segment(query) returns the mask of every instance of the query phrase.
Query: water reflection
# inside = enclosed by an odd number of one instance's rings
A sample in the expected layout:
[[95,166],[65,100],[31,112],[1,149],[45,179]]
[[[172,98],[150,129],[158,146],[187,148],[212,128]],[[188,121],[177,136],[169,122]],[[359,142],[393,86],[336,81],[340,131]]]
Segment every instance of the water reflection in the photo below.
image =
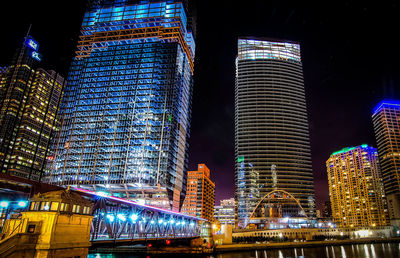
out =
[[368,258],[383,257],[387,258],[392,257],[400,257],[400,243],[388,243],[386,244],[375,244],[353,245],[306,248],[297,248],[275,249],[246,252],[236,252],[211,255],[204,255],[198,256],[185,254],[179,255],[165,255],[160,256],[144,255],[138,255],[133,253],[127,254],[90,254],[87,258],[147,258],[145,257],[154,258],[171,258],[171,256],[175,258],[187,257],[206,258],[279,258],[334,258],[338,257],[349,258]]

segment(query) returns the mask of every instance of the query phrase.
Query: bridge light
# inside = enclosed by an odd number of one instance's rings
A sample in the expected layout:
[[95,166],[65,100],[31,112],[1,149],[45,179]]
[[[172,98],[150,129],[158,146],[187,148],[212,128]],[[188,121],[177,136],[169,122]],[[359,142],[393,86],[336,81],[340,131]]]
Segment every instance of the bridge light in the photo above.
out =
[[147,219],[143,218],[143,222],[146,222],[146,220]]
[[19,201],[18,204],[19,207],[23,208],[27,206],[28,202],[26,201]]
[[118,213],[117,218],[122,221],[126,221],[126,218],[124,214],[119,214]]
[[163,220],[161,219],[157,222],[160,224],[164,223],[163,222]]
[[172,219],[168,222],[171,224],[175,223],[174,222],[174,220]]
[[153,224],[156,222],[153,220],[152,219],[150,223]]
[[190,226],[194,226],[195,224],[196,223],[192,222],[191,221]]
[[111,194],[109,194],[105,192],[99,191],[100,192],[96,192],[96,195],[103,197],[107,197]]
[[3,208],[7,208],[9,204],[9,202],[7,201],[1,201],[0,203],[0,207]]
[[137,218],[138,220],[138,215],[134,214],[131,215],[131,220],[135,222],[136,222]]
[[168,223],[165,221],[164,224],[165,225]]
[[106,215],[106,216],[109,220],[111,222],[115,221],[114,220],[114,216],[110,214]]
[[180,224],[180,222],[177,222],[179,223],[175,224],[179,226]]
[[184,225],[185,225],[185,221],[182,221],[181,224]]

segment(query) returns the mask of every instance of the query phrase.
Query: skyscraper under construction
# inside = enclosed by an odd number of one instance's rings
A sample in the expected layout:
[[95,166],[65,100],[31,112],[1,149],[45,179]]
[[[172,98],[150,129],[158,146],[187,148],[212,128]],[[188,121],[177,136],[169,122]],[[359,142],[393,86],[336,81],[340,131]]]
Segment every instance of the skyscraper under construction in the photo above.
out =
[[157,1],[111,0],[109,1],[90,1],[83,20],[80,38],[76,55],[71,66],[61,112],[63,117],[61,132],[55,144],[55,153],[54,161],[49,167],[48,182],[60,185],[69,185],[102,192],[152,205],[178,210],[183,203],[186,187],[187,154],[190,120],[195,44],[188,22],[186,5],[180,1],[163,0]]
[[298,200],[309,217],[315,217],[314,186],[311,159],[309,133],[300,50],[300,44],[293,42],[272,39],[241,37],[238,41],[238,54],[236,62],[235,119],[236,192],[236,197],[238,208],[238,224],[242,227],[246,227],[250,215],[260,200],[268,193],[277,189],[284,190],[290,193]]

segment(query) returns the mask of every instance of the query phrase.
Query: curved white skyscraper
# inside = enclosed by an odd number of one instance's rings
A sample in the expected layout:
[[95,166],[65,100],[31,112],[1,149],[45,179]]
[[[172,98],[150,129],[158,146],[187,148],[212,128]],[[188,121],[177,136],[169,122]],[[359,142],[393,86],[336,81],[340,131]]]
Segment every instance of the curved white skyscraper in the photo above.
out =
[[314,186],[311,159],[310,142],[300,50],[299,43],[259,38],[239,38],[238,43],[238,54],[236,62],[235,115],[236,197],[238,204],[238,222],[241,227],[246,226],[248,218],[259,201],[269,192],[276,189],[286,190],[299,200],[306,213],[310,217],[315,217]]

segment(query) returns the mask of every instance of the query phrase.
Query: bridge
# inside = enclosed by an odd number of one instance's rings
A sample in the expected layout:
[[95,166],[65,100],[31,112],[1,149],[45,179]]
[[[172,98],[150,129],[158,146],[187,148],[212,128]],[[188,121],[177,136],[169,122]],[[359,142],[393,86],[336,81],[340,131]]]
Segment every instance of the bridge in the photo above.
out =
[[189,216],[184,214],[147,205],[140,204],[136,202],[116,197],[107,196],[102,193],[97,193],[81,189],[75,189],[73,190],[83,196],[88,197],[94,204],[92,211],[93,219],[90,233],[92,242],[106,243],[109,242],[120,242],[150,240],[154,239],[189,238],[199,237],[201,232],[201,223],[206,221],[205,219]]
[[[168,244],[172,242],[184,241],[188,243],[201,236],[209,237],[210,223],[204,219],[190,216],[177,212],[147,205],[116,197],[108,196],[104,193],[85,190],[76,188],[77,189],[63,189],[34,195],[24,209],[19,217],[9,211],[5,223],[0,234],[0,256],[4,255],[2,249],[9,251],[14,242],[22,242],[16,247],[30,244],[23,243],[24,239],[29,239],[30,243],[35,242],[31,239],[36,238],[36,253],[39,246],[58,246],[54,249],[44,250],[40,252],[52,252],[53,257],[58,257],[57,250],[68,250],[76,256],[85,255],[83,249],[87,250],[90,247],[125,245],[143,243],[151,247],[151,242]],[[198,242],[202,244],[202,240],[196,240]],[[40,238],[39,235],[47,235]]]

